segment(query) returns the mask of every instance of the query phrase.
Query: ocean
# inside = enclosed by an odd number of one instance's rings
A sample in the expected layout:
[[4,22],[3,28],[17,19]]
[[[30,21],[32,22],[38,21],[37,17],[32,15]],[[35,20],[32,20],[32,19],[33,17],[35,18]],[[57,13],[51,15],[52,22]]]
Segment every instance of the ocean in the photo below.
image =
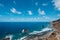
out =
[[[29,35],[31,33],[36,33],[42,30],[42,29],[46,30],[47,27],[47,30],[50,26],[50,22],[0,22],[0,40],[4,38],[10,37],[10,40],[19,40],[23,37]],[[24,29],[27,29],[29,31],[26,33],[22,33],[23,28]]]

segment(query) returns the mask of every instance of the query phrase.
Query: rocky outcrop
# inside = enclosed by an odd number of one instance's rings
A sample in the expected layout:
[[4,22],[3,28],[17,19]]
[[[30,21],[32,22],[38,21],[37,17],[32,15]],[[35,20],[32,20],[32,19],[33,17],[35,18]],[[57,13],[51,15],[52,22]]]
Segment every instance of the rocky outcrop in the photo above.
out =
[[[30,39],[28,36],[28,40],[60,40],[60,18],[59,20],[53,21],[51,22],[51,26],[50,26],[53,30],[54,31],[49,33],[51,34],[48,33],[48,35],[42,36],[43,37],[39,36],[36,36],[36,38],[33,34],[34,37],[30,37]],[[36,35],[37,35],[37,34],[36,33]],[[26,38],[26,40],[27,40],[27,39]]]
[[22,32],[23,33],[28,33],[28,30],[27,29],[23,29]]
[[[53,30],[53,31],[48,33],[44,33],[43,35],[41,34],[37,35],[39,34],[32,35],[31,37],[31,35],[23,39],[24,40],[60,40],[60,18],[59,20],[53,21],[51,22],[51,26],[50,26]],[[21,32],[26,33],[28,32],[27,29],[22,29],[24,30]],[[7,39],[2,39],[5,40],[9,40],[9,38]],[[45,34],[46,35],[44,35],[44,34]]]
[[60,19],[52,22],[51,23],[51,28],[52,28],[56,31],[60,32]]
[[51,28],[53,28],[55,34],[57,39],[60,40],[60,19],[52,22],[51,23]]
[[52,33],[51,34],[47,39],[48,40],[58,40],[56,36],[56,33],[54,32]]

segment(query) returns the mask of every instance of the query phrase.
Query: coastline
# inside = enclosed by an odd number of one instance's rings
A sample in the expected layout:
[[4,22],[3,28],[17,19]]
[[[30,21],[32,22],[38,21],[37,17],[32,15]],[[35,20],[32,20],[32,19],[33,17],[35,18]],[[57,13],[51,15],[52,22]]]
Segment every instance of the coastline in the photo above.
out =
[[39,33],[34,34],[36,33],[32,34],[34,33],[32,33],[29,35],[21,38],[20,40],[42,40],[48,37],[50,37],[48,36],[52,34],[50,33],[54,33],[53,32],[52,28],[51,30],[46,30]]
[[[27,37],[21,40],[60,40],[60,19],[55,21],[53,21],[51,22],[51,26],[50,26],[54,30],[48,33],[44,33],[45,35],[43,35],[41,34],[42,35],[35,34],[29,37]],[[40,33],[39,34],[40,34]]]
[[[21,37],[21,38],[15,40],[60,40],[60,20],[56,21],[51,22],[51,25],[49,29],[49,27],[44,29],[41,31],[34,31],[31,33],[29,33],[29,35]],[[9,39],[11,37],[10,35]],[[13,40],[12,38],[11,40]],[[8,38],[8,37],[7,36],[7,38]]]

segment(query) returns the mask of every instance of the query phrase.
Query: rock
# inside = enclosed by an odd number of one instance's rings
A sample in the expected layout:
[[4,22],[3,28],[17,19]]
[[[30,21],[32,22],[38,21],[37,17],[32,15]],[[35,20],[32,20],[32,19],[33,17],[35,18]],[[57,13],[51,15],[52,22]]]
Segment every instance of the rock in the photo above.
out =
[[5,40],[10,40],[10,38],[4,38],[6,39],[2,39]]
[[[51,23],[51,27],[53,30],[52,34],[50,31],[50,35],[49,33],[47,37],[45,36],[41,36],[43,37],[39,36],[29,37],[28,36],[26,40],[60,40],[60,18],[59,20],[53,21]],[[24,33],[28,32],[28,30],[24,29],[23,30]]]
[[[51,37],[52,38],[48,37],[52,40],[60,40],[60,19],[52,22],[51,23],[51,27],[54,31],[53,34],[50,35]],[[55,36],[54,37],[54,35],[55,35]]]
[[28,33],[28,30],[27,29],[23,29],[22,32],[23,33]]
[[54,32],[52,33],[51,34],[47,39],[48,40],[58,40],[56,36],[56,33]]
[[60,19],[52,22],[51,23],[51,28],[52,28],[56,31],[60,32]]

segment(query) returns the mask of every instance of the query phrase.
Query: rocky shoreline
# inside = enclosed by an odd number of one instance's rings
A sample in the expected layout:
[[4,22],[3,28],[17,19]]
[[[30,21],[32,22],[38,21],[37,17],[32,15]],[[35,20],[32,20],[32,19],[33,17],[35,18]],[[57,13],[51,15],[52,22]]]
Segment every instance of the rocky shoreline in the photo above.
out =
[[[22,38],[23,39],[18,39],[21,40],[60,40],[60,18],[59,20],[53,21],[51,22],[51,26],[49,27],[53,30],[46,31],[41,33],[33,34],[27,36]],[[5,40],[11,40],[8,38],[6,39],[2,39]]]
[[50,32],[45,34],[46,35],[42,35],[42,36],[37,34],[32,36],[27,37],[21,40],[60,40],[60,18],[59,20],[53,21],[51,23],[51,28],[54,30]]

